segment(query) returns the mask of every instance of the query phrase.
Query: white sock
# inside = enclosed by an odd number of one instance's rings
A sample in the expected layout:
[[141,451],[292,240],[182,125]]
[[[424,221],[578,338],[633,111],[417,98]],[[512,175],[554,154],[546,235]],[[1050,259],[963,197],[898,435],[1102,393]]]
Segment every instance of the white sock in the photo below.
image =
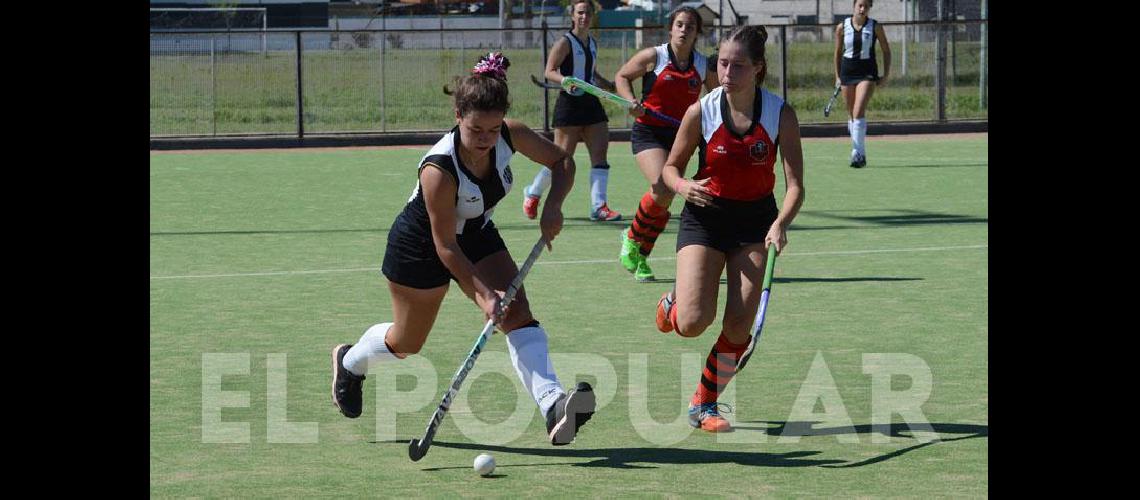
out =
[[531,185],[524,190],[525,194],[531,196],[542,196],[546,189],[550,188],[551,182],[551,170],[546,167],[542,167],[535,177]]
[[558,380],[549,356],[547,334],[541,326],[530,326],[514,330],[507,335],[508,350],[513,364],[523,384],[530,392],[545,417],[560,395],[565,393]]
[[591,170],[590,176],[591,188],[591,194],[592,208],[597,209],[608,201],[606,198],[609,170],[609,164],[602,164],[605,168],[599,168],[599,166],[594,166]]
[[366,330],[358,342],[350,348],[343,358],[342,363],[343,367],[352,373],[358,375],[365,375],[373,364],[401,359],[389,350],[385,342],[386,335],[393,323],[381,323],[372,326]]
[[854,136],[855,148],[861,156],[865,156],[865,140],[867,128],[867,122],[866,118],[859,118],[854,120]]
[[852,141],[852,146],[853,152],[856,148],[856,134],[855,123],[854,119],[849,119],[847,123],[847,127]]

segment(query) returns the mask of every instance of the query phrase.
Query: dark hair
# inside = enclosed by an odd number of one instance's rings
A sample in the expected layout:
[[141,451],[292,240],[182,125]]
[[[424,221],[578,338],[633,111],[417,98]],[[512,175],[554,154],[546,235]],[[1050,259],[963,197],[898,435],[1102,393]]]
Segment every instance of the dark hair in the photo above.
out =
[[744,47],[749,58],[754,64],[763,63],[765,69],[756,77],[756,86],[760,87],[768,69],[766,64],[765,47],[768,35],[764,27],[759,25],[751,25],[749,26],[739,26],[731,31],[724,37],[720,43],[733,42],[739,43]]
[[571,25],[573,26],[575,22],[573,18],[574,7],[578,4],[583,3],[587,4],[589,7],[589,11],[591,15],[596,14],[597,10],[592,0],[570,0],[568,7],[569,15],[571,18]]
[[[866,1],[868,8],[874,7],[873,6],[873,0],[866,0]],[[857,3],[858,0],[853,0],[853,6],[856,2]]]
[[697,30],[698,34],[703,33],[703,23],[700,15],[695,8],[687,6],[683,6],[675,9],[669,14],[669,24],[667,29],[671,30],[677,16],[682,13],[688,13],[696,20]]
[[508,86],[506,79],[506,71],[510,64],[509,60],[499,52],[492,52],[480,58],[471,74],[456,78],[453,82],[454,90],[444,85],[444,93],[454,97],[455,108],[460,117],[472,111],[499,111],[506,113],[510,107]]
[[721,44],[732,41],[739,43],[744,47],[749,57],[753,63],[766,62],[765,51],[765,46],[768,36],[764,27],[759,25],[748,25],[744,26],[738,26],[731,31],[722,39]]

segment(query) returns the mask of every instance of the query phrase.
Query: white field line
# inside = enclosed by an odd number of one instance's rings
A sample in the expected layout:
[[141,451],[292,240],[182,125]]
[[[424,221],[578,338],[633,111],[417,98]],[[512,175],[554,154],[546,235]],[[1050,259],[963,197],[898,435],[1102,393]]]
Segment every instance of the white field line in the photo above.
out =
[[[287,271],[197,275],[151,276],[150,280],[192,279],[276,276],[360,272],[379,272],[379,265],[375,267],[336,269]],[[857,255],[883,253],[903,253],[960,250],[988,248],[988,244],[975,245],[886,249],[789,253],[781,256],[786,257]],[[616,258],[608,259],[557,261],[538,261],[534,265],[568,265],[591,264],[610,264],[616,262]],[[656,262],[676,260],[674,256],[668,257],[650,258]]]

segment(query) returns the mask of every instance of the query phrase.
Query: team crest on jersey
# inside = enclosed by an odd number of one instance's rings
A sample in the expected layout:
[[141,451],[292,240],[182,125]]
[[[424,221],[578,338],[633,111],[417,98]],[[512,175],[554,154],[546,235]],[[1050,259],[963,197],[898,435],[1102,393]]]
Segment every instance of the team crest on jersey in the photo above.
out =
[[507,184],[513,184],[513,174],[508,164],[504,169],[504,179]]
[[699,88],[700,84],[700,80],[699,79],[695,77],[691,77],[688,82],[688,85],[690,89],[695,89]]
[[765,160],[769,152],[769,148],[766,142],[758,141],[751,146],[749,150],[750,156],[756,161],[761,161]]

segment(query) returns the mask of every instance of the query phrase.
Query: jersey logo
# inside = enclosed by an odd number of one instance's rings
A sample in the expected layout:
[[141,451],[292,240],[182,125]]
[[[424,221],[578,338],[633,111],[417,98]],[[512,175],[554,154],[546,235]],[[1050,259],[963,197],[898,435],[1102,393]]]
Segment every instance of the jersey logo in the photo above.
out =
[[507,184],[513,184],[513,174],[508,164],[507,166],[504,167],[504,171],[503,175],[504,179]]
[[699,78],[693,77],[688,80],[688,85],[690,89],[695,89],[699,88],[700,84]]
[[665,74],[663,78],[664,81],[670,81],[674,80],[674,79],[673,75],[669,74]]
[[713,152],[719,154],[727,154],[727,152],[726,148],[722,145],[717,144],[713,149]]
[[756,142],[750,147],[749,152],[751,157],[756,161],[763,161],[768,156],[769,150],[767,143],[763,142]]
[[480,201],[480,197],[478,196],[471,196],[464,201],[467,203],[474,203]]

